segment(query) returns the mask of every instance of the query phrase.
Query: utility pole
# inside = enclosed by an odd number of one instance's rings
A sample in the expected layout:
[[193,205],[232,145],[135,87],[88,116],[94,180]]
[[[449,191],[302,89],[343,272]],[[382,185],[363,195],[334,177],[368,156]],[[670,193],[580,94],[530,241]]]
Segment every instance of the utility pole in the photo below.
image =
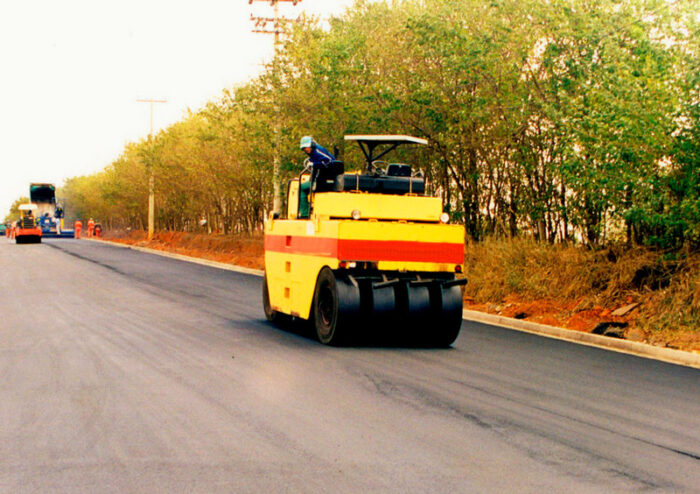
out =
[[[148,240],[152,239],[154,232],[154,215],[155,210],[154,187],[154,176],[153,163],[150,167],[149,184],[148,213]],[[154,103],[166,103],[168,100],[146,99],[137,99],[136,102],[149,103],[150,105],[150,122],[149,145],[152,138],[153,132],[153,119]]]
[[[282,22],[294,20],[279,16],[279,3],[284,2],[291,3],[294,7],[303,0],[248,0],[249,6],[255,2],[269,2],[273,9],[273,17],[268,17],[250,16],[250,20],[254,22],[254,28],[251,32],[265,34],[274,34],[274,56],[276,61],[279,54],[280,40],[280,36],[282,28]],[[281,128],[279,103],[275,100],[274,105],[275,122],[273,130],[274,136],[273,179],[273,211],[279,212],[281,208],[280,171],[280,166]],[[272,25],[272,29],[267,27],[268,23]]]

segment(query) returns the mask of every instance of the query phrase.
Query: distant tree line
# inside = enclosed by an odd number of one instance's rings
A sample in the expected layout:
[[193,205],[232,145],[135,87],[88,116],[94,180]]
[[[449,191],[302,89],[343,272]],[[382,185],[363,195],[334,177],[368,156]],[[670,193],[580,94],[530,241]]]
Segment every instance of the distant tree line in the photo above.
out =
[[8,213],[5,217],[3,221],[5,223],[9,223],[15,221],[20,217],[19,205],[27,203],[31,200],[26,196],[20,196],[11,204],[10,209]]
[[592,245],[621,240],[667,247],[700,246],[700,67],[699,0],[414,0],[369,2],[360,0],[326,27],[311,17],[289,26],[283,49],[259,77],[242,86],[223,91],[222,97],[150,139],[127,145],[119,158],[97,174],[69,179],[60,192],[77,215],[99,218],[108,228],[145,228],[149,173],[156,174],[157,229],[190,231],[204,228],[229,233],[258,231],[272,203],[272,170],[276,122],[281,128],[282,184],[302,169],[298,138],[309,133],[330,150],[336,144],[348,168],[361,164],[361,155],[342,141],[344,133],[409,134],[429,139],[429,148],[414,152],[412,162],[424,170],[432,192],[441,195],[453,219],[464,223],[469,237],[530,235],[545,242],[578,241]]

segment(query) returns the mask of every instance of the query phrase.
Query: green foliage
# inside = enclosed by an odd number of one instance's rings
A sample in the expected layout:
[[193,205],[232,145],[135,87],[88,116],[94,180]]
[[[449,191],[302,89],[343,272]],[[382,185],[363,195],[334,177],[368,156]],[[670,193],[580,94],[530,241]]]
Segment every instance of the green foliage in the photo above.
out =
[[303,156],[296,147],[300,136],[310,134],[327,147],[338,146],[348,169],[361,163],[361,156],[341,139],[347,133],[402,133],[429,138],[429,150],[417,154],[432,191],[441,195],[453,219],[464,222],[469,236],[477,240],[486,235],[527,235],[546,241],[581,241],[592,245],[618,239],[667,247],[700,244],[699,115],[698,0],[671,3],[664,0],[595,0],[584,2],[565,0],[406,0],[399,2],[358,2],[342,16],[331,20],[328,30],[309,17],[290,27],[282,50],[261,76],[240,87],[224,91],[222,97],[147,141],[129,144],[120,158],[95,176],[73,178],[65,188],[80,215],[98,216],[112,227],[144,227],[149,173],[155,174],[159,229],[194,230],[206,218],[208,227],[225,233],[258,230],[272,202],[272,161],[279,141],[283,185],[300,171]]
[[18,220],[20,216],[19,207],[21,204],[30,203],[29,198],[25,196],[21,196],[21,197],[15,200],[12,204],[8,213],[4,218],[3,223],[6,223]]

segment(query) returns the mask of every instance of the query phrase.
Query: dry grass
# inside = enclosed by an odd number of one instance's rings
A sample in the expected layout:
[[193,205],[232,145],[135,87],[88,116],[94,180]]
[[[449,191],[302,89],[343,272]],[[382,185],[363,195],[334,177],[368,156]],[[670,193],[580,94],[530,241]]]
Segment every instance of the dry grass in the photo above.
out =
[[514,293],[533,299],[548,298],[560,301],[583,299],[581,308],[619,303],[636,294],[632,282],[641,268],[655,264],[655,254],[643,249],[624,251],[614,249],[595,251],[575,246],[540,243],[527,239],[516,239],[504,240],[488,239],[478,244],[469,244],[466,249],[465,267],[467,276],[470,280],[468,292],[477,301],[496,301]]
[[[489,239],[477,244],[468,244],[466,249],[465,274],[469,281],[465,291],[466,300],[478,307],[508,315],[519,312],[527,317],[536,316],[543,322],[589,331],[599,322],[626,322],[641,331],[645,340],[658,345],[700,351],[700,255],[690,253],[670,255],[643,248],[626,248],[618,246],[596,251],[577,246],[540,243],[527,239]],[[624,318],[609,315],[613,310],[631,303],[640,303],[639,307]]]
[[680,261],[667,288],[646,293],[645,302],[640,312],[639,323],[649,334],[649,341],[655,344],[662,344],[676,348],[700,350],[700,256],[694,255]]

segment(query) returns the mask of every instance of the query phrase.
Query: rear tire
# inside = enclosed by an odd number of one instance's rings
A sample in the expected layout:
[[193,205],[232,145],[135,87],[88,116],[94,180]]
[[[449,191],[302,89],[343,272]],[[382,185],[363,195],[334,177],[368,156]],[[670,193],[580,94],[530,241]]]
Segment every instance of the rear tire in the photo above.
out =
[[346,344],[350,341],[350,332],[357,321],[360,310],[360,292],[358,286],[342,279],[337,279],[331,268],[325,267],[320,271],[317,281],[313,301],[313,320],[318,340],[323,344],[335,346]]
[[319,274],[315,290],[313,302],[313,308],[314,324],[318,340],[322,343],[329,345],[337,345],[341,344],[343,337],[342,325],[339,324],[338,303],[338,297],[335,276],[329,268],[323,268]]

